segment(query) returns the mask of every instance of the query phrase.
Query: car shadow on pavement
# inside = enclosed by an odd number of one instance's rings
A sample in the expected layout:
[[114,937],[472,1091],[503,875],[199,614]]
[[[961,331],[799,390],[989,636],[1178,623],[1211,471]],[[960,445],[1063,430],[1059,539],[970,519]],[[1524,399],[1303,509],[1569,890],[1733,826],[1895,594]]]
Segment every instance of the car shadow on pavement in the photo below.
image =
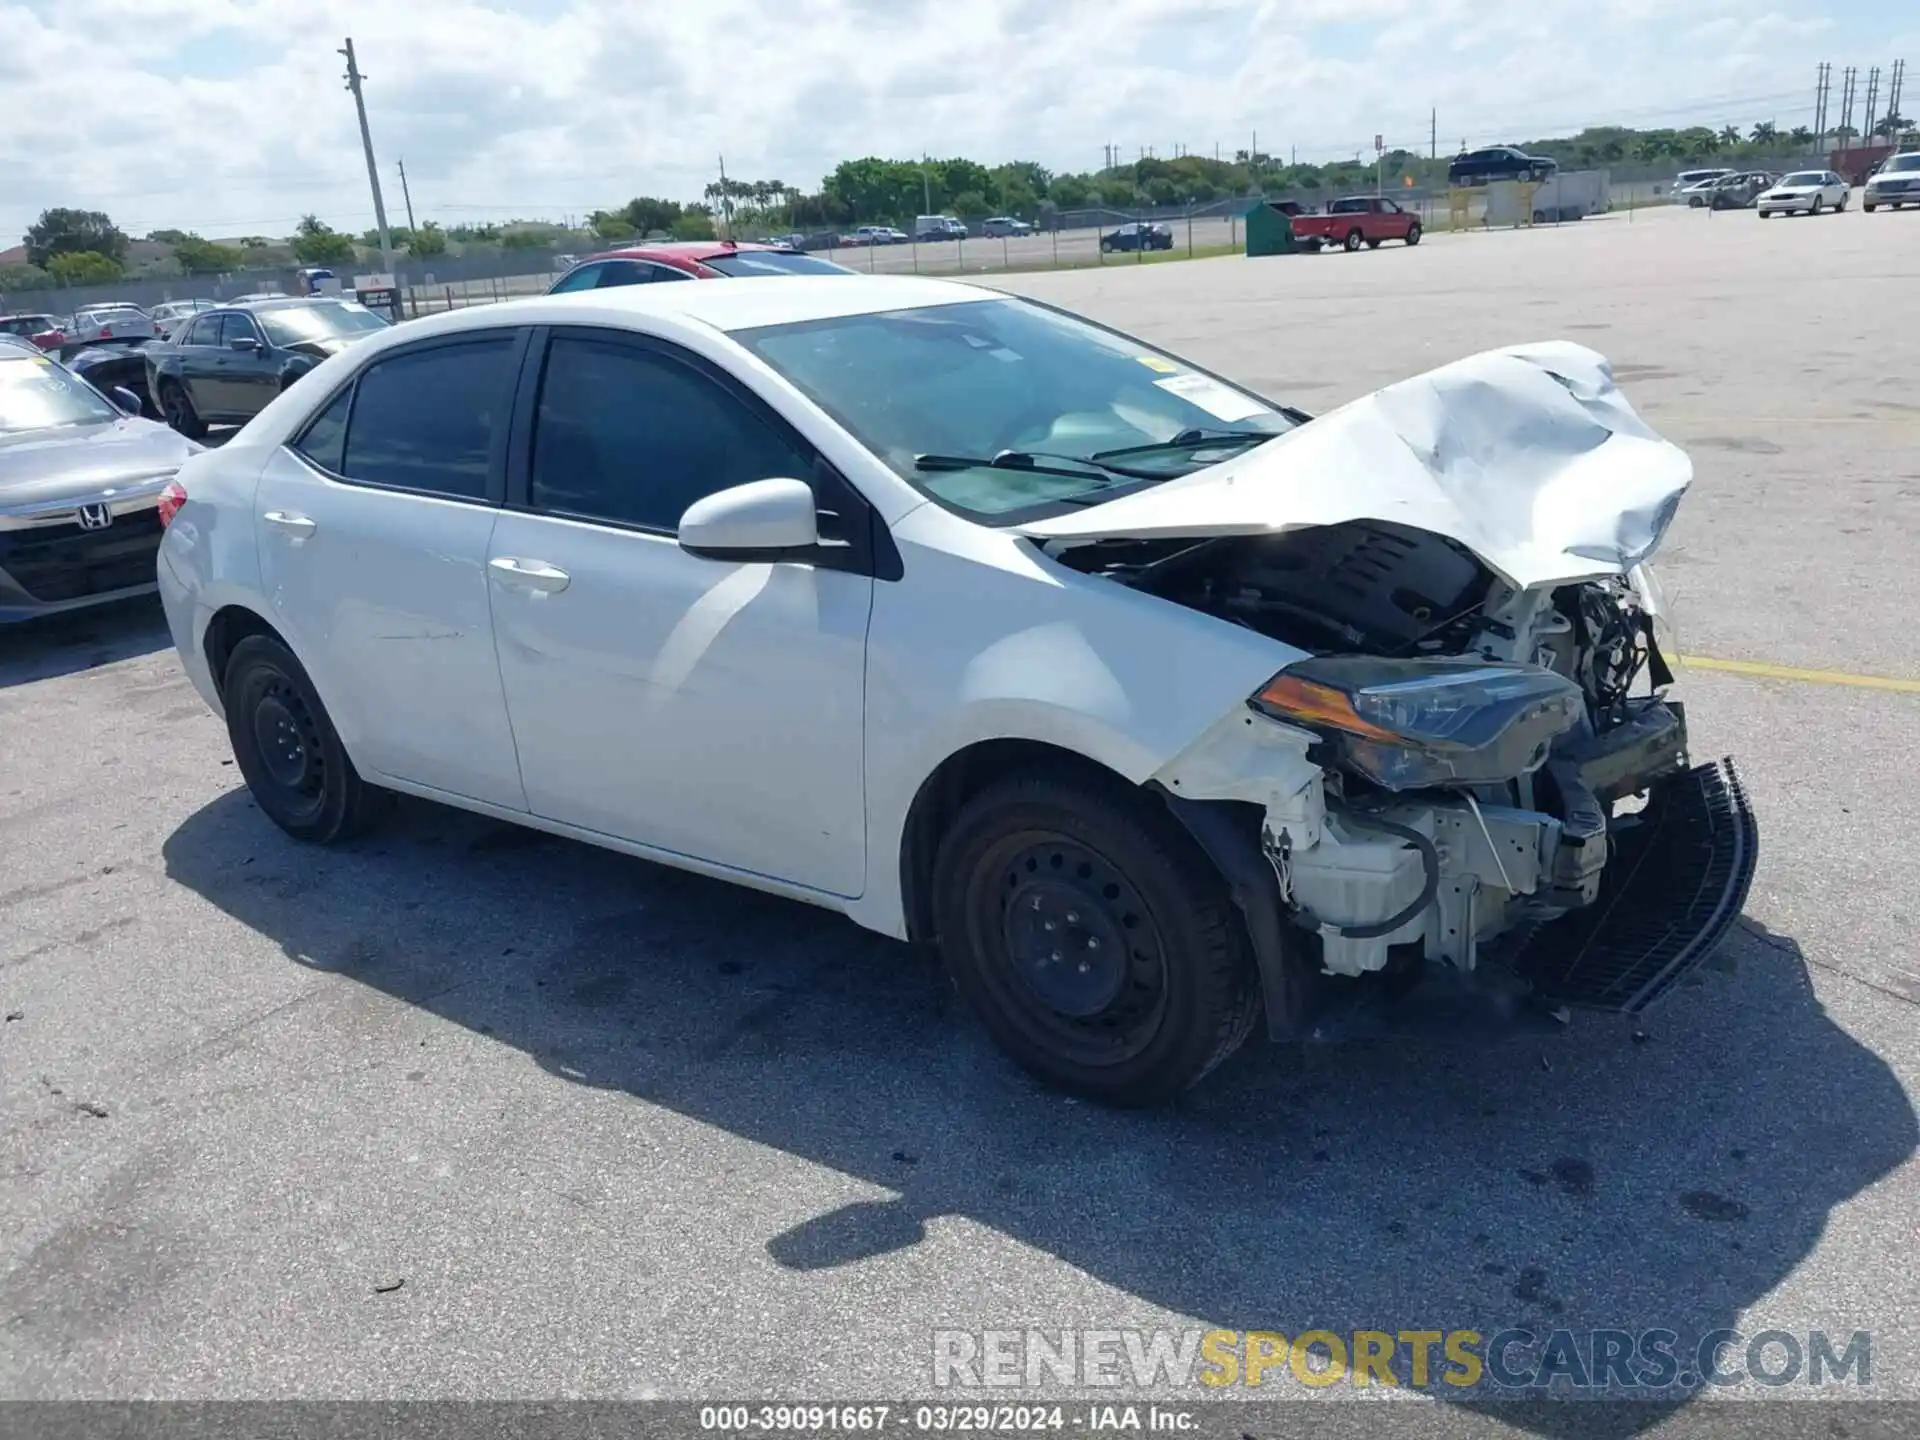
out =
[[[1467,1048],[1428,1043],[1302,1049],[1255,1042],[1175,1108],[1120,1114],[1046,1093],[998,1057],[929,958],[824,912],[436,806],[406,803],[384,831],[346,850],[314,851],[286,840],[235,790],[188,818],[164,845],[168,875],[276,942],[293,962],[371,987],[525,1053],[557,1077],[629,1096],[889,1189],[896,1198],[852,1204],[759,1240],[775,1263],[798,1272],[853,1265],[923,1242],[929,1223],[960,1216],[1055,1256],[1100,1282],[1206,1327],[1277,1330],[1674,1330],[1683,1359],[1701,1334],[1738,1323],[1811,1253],[1835,1208],[1905,1162],[1920,1137],[1913,1109],[1890,1067],[1827,1016],[1796,942],[1747,922],[1645,1022],[1580,1016],[1565,1034]],[[1685,1399],[1625,1406],[1548,1406],[1516,1422],[1545,1435],[1630,1434],[1662,1421]],[[1099,1325],[1089,1317],[956,1312],[932,1324]],[[1790,1330],[1812,1317],[1769,1315]]]
[[172,644],[159,598],[149,595],[104,605],[0,626],[0,689],[69,674],[156,652]]

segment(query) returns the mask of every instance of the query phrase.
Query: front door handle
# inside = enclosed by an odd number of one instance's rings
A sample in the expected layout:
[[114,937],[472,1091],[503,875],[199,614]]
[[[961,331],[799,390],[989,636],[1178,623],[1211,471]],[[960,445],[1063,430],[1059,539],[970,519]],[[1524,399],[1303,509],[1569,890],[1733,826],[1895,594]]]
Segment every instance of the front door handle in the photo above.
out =
[[489,560],[489,569],[497,579],[516,587],[540,593],[557,593],[566,589],[570,583],[569,573],[542,561],[503,556]]
[[278,510],[270,510],[261,515],[263,522],[297,540],[304,539],[312,535],[317,527],[315,521],[305,515]]

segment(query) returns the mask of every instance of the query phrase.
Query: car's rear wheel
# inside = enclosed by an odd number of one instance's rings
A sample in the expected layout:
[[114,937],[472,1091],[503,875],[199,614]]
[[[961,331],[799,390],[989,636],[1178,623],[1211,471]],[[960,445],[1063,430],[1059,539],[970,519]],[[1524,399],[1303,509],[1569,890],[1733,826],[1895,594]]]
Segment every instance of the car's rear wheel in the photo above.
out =
[[290,650],[276,638],[256,634],[240,640],[228,661],[221,694],[236,763],[261,809],[288,834],[305,841],[328,843],[360,834],[377,819],[391,795],[363,781],[354,768],[311,681]]
[[1422,228],[1418,222],[1414,222],[1409,227],[1405,242],[1409,246],[1414,246],[1419,243],[1422,235]]
[[1357,252],[1361,247],[1364,238],[1360,229],[1356,228],[1348,232],[1344,241],[1344,248],[1349,252]]
[[957,987],[998,1043],[1021,1065],[1051,1085],[1106,1103],[1136,1105],[1161,1102],[1200,1080],[1244,1042],[1258,1012],[1258,989],[1239,920],[1223,884],[1171,819],[1115,793],[1033,774],[1010,777],[978,795],[964,808],[940,847],[933,880],[942,948]]
[[199,415],[184,387],[179,381],[170,378],[161,380],[159,401],[161,412],[167,424],[177,432],[191,439],[202,439],[207,432],[207,424]]

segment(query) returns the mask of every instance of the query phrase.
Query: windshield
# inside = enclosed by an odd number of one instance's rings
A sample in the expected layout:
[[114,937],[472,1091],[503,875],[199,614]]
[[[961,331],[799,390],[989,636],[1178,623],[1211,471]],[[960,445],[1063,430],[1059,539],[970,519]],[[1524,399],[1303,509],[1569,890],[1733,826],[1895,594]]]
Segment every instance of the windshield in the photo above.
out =
[[0,333],[29,337],[48,332],[55,328],[53,318],[45,316],[14,316],[0,318]]
[[[992,523],[1012,523],[1063,505],[1094,503],[1118,488],[1134,488],[1192,472],[1291,428],[1295,422],[1271,404],[1139,342],[1023,300],[1006,298],[738,330],[733,337],[826,410],[893,470],[935,500]],[[1031,469],[991,464],[1006,452],[1033,457]],[[1100,469],[1100,460],[1119,464],[1125,451],[1123,472]]]
[[335,301],[251,312],[265,331],[271,345],[286,346],[302,342],[348,337],[387,327],[388,322],[356,302]]
[[1920,154],[1910,154],[1892,157],[1884,166],[1883,173],[1920,171]]
[[805,274],[826,274],[843,275],[853,273],[845,268],[805,254],[774,251],[741,251],[736,253],[705,258],[701,263],[728,276],[739,277],[779,276]]
[[118,413],[93,389],[45,357],[0,349],[0,435],[48,428],[103,423],[119,418]]
[[1826,182],[1823,172],[1796,172],[1786,176],[1779,183],[1780,188],[1808,188],[1820,186]]

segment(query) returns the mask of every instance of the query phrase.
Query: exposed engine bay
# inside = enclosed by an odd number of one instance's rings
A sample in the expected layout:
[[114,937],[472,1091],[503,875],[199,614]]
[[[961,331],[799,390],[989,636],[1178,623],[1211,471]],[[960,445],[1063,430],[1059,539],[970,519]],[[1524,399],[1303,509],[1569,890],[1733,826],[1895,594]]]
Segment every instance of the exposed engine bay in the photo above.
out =
[[[1657,586],[1644,565],[1598,579],[1516,590],[1455,539],[1370,518],[1254,536],[1098,541],[1057,552],[1060,562],[1262,633],[1306,653],[1249,702],[1294,737],[1298,764],[1272,751],[1237,761],[1264,771],[1261,783],[1236,792],[1224,773],[1236,761],[1169,766],[1166,782],[1181,797],[1256,800],[1261,805],[1260,844],[1296,940],[1325,976],[1356,977],[1441,963],[1471,973],[1497,948],[1512,956],[1540,950],[1530,978],[1548,999],[1636,1010],[1720,936],[1738,910],[1751,872],[1751,823],[1730,768],[1689,766],[1684,712],[1664,695],[1673,678],[1655,632],[1667,624]],[[1712,911],[1678,948],[1601,895],[1646,882],[1644,857],[1622,857],[1634,835],[1686,850],[1654,858],[1666,880],[1705,887],[1685,908]],[[1552,923],[1589,910],[1606,912],[1608,934],[1589,924],[1570,962]],[[1734,853],[1687,833],[1721,812],[1741,831]]]

